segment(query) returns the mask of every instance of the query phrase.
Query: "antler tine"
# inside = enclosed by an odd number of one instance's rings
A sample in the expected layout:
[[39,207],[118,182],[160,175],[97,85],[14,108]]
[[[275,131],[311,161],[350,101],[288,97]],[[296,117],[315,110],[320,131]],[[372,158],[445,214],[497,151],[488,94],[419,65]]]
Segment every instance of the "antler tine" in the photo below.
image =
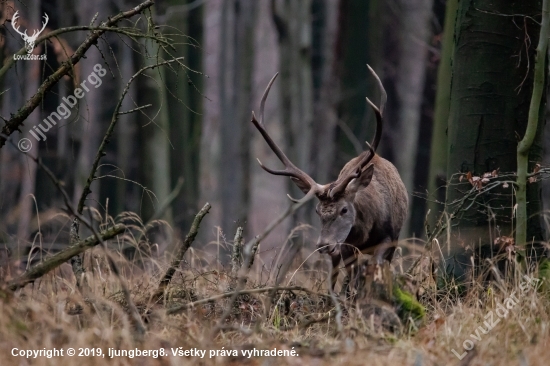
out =
[[[381,115],[384,115],[383,114],[387,100],[387,94],[379,77],[373,69],[367,63],[367,66],[369,70],[376,80],[380,89],[381,93],[381,101],[379,109]],[[367,98],[367,100],[374,109],[375,105]]]
[[49,17],[45,12],[43,17],[45,21],[41,23],[43,24],[43,26],[41,30],[37,33],[39,34],[42,33],[48,23],[49,19]]
[[19,31],[19,26],[16,27],[17,18],[18,20],[19,18],[18,11],[16,11],[13,15],[11,20],[12,26],[12,27],[18,34],[23,35],[27,35],[26,30],[23,32]]
[[293,202],[297,204],[300,204],[308,201],[312,198],[318,193],[317,190],[316,190],[312,188],[309,191],[303,198],[299,200],[295,199],[288,194],[287,195],[288,198]]
[[343,177],[342,180],[336,182],[335,186],[328,193],[329,198],[333,198],[338,192],[343,192],[348,185],[353,179],[358,178],[361,174],[362,168],[370,162],[374,156],[375,152],[372,146],[367,142],[366,142],[369,147],[369,151],[358,164],[355,170],[351,173]]
[[[279,73],[276,73],[270,81],[262,97],[260,105],[260,121],[258,121],[253,111],[251,121],[259,131],[268,145],[285,167],[283,170],[275,170],[268,168],[262,164],[258,158],[258,161],[261,167],[270,174],[287,176],[305,183],[310,187],[307,195],[311,194],[315,194],[321,191],[324,187],[315,182],[308,174],[296,167],[272,139],[265,129],[264,122],[264,109],[266,100],[272,85]],[[296,202],[296,200],[292,198],[290,199]]]
[[266,88],[262,97],[260,104],[260,125],[264,127],[264,109],[266,100],[272,85],[277,77],[279,73],[277,72],[271,79]]
[[339,193],[343,192],[349,183],[354,179],[359,177],[364,167],[374,158],[376,149],[381,139],[382,133],[382,115],[387,99],[387,94],[380,79],[373,69],[367,64],[369,70],[376,80],[381,91],[381,100],[380,107],[377,107],[367,96],[366,100],[374,111],[376,118],[376,129],[372,144],[366,144],[369,146],[369,150],[362,153],[362,157],[357,164],[355,169],[354,169],[348,174],[344,176],[336,182],[334,188],[331,189],[329,193],[329,197],[333,197]]
[[43,17],[45,21],[43,22],[42,23],[42,28],[39,30],[34,29],[32,37],[38,37],[44,30],[49,20],[49,18],[47,14],[45,12]]

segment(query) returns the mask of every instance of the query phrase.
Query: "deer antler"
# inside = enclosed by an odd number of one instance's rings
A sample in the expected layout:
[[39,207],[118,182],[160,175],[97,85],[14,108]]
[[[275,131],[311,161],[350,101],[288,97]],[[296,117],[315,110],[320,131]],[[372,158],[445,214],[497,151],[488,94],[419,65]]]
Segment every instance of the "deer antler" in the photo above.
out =
[[35,30],[33,33],[32,38],[34,38],[41,34],[45,28],[48,23],[49,19],[48,15],[45,12],[43,17],[45,20],[46,21],[42,22],[43,25],[41,30],[39,31]]
[[297,203],[308,200],[314,195],[323,192],[326,187],[317,183],[306,173],[295,166],[272,139],[267,132],[263,123],[264,119],[264,112],[265,102],[272,85],[279,73],[276,73],[270,81],[262,97],[260,105],[260,121],[258,122],[255,116],[254,112],[252,112],[252,119],[251,121],[259,131],[271,149],[279,159],[285,166],[285,170],[273,170],[263,165],[259,159],[258,160],[261,167],[270,174],[276,175],[289,176],[293,180],[302,182],[308,188],[308,193],[301,200],[297,200],[289,196],[288,196],[292,201]]
[[26,32],[28,31],[26,29],[25,32],[23,32],[19,31],[19,26],[16,27],[17,19],[19,19],[18,11],[17,11],[13,14],[11,22],[12,23],[12,27],[16,32],[22,36],[27,37],[29,37],[28,36]]
[[362,153],[362,157],[357,164],[355,169],[351,170],[348,174],[341,177],[335,182],[334,188],[331,189],[328,194],[330,198],[332,198],[339,194],[343,193],[350,182],[354,179],[359,177],[364,167],[372,160],[375,155],[376,150],[381,138],[382,132],[382,116],[387,99],[387,94],[380,79],[373,69],[368,65],[366,65],[376,80],[381,91],[381,102],[379,108],[366,97],[366,100],[374,111],[377,123],[376,126],[375,136],[371,145],[369,145],[369,150]]

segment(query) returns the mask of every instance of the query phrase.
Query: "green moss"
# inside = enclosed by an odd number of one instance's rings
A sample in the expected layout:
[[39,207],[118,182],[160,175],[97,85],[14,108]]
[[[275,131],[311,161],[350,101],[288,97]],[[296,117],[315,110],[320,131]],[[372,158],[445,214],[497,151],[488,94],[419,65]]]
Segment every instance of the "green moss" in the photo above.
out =
[[394,285],[393,291],[394,301],[399,308],[400,316],[403,318],[409,315],[415,320],[420,320],[424,318],[425,314],[425,310],[423,306],[415,299],[413,295],[401,289]]

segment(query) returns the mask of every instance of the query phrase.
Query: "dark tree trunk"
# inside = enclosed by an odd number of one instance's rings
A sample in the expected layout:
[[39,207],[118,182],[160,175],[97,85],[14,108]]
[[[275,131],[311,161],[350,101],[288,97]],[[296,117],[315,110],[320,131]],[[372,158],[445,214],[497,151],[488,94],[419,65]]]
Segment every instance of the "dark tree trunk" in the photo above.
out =
[[[415,174],[420,174],[415,164],[418,158],[418,148],[424,92],[428,51],[427,45],[431,31],[430,22],[432,15],[433,0],[401,0],[400,5],[401,14],[400,19],[401,28],[400,33],[400,53],[397,69],[396,82],[397,100],[399,107],[396,145],[394,145],[395,164],[409,194],[409,201],[412,201],[411,196],[414,190]],[[401,232],[406,238],[412,234],[410,223],[414,207],[411,207]]]
[[[338,8],[339,0],[313,0],[312,7],[312,65],[313,87],[313,119],[312,132],[315,137],[315,142],[311,144],[311,176],[322,184],[332,181],[337,177],[338,172],[333,172],[336,149],[335,139],[338,120],[337,107],[339,95],[339,84],[336,65],[337,60],[335,55],[338,30]],[[319,224],[319,219],[315,211],[311,209],[311,224]]]
[[[283,138],[286,143],[285,150],[290,159],[301,169],[307,172],[311,171],[311,157],[313,110],[313,88],[311,62],[312,33],[311,22],[311,0],[296,1],[282,0],[280,1],[272,1],[272,14],[278,38],[279,45],[280,95],[281,101],[280,105],[281,117],[283,124]],[[301,210],[294,215],[291,227],[295,226],[300,222],[308,221],[306,210]],[[288,189],[292,197],[299,197],[304,194],[288,179]],[[309,210],[313,207],[309,204]]]
[[[251,100],[252,90],[252,77],[254,54],[254,28],[258,3],[249,1],[235,0],[224,2],[222,10],[222,46],[220,64],[221,139],[220,174],[220,190],[222,209],[222,229],[227,237],[231,237],[238,226],[242,226],[246,234],[251,194],[250,189],[250,119],[252,108]],[[224,254],[221,259],[225,262],[228,258]]]
[[[137,114],[140,127],[140,146],[143,180],[144,185],[154,193],[155,197],[144,192],[142,199],[142,216],[145,221],[149,220],[166,201],[171,191],[170,153],[171,149],[169,131],[169,117],[167,103],[166,77],[168,73],[163,66],[147,69],[138,80],[138,106],[152,104],[152,106]],[[158,44],[149,39],[142,40],[144,53],[145,65],[150,66],[163,60],[163,53]],[[172,210],[169,206],[160,217],[172,225]]]
[[183,176],[184,181],[182,190],[172,205],[174,212],[174,221],[177,228],[183,232],[188,229],[198,209],[199,185],[199,151],[200,145],[203,96],[201,95],[204,76],[195,72],[200,72],[202,68],[202,20],[203,6],[191,10],[181,9],[181,0],[170,0],[166,11],[167,17],[167,24],[173,27],[167,29],[167,33],[178,34],[174,43],[175,51],[171,51],[174,57],[185,56],[183,63],[193,71],[184,70],[180,67],[175,67],[177,75],[171,71],[167,72],[167,86],[170,91],[168,98],[168,106],[170,118],[170,134],[173,145],[171,154],[172,187],[176,186],[178,179]]
[[[450,185],[447,191],[446,203],[448,211],[452,210],[452,203],[463,196],[472,186],[466,181],[458,183],[459,173],[471,172],[478,176],[497,169],[502,173],[516,171],[516,145],[525,132],[533,83],[533,72],[535,48],[538,42],[540,27],[533,19],[540,17],[541,1],[533,0],[519,2],[479,0],[459,2],[456,25],[449,123],[449,135],[447,177]],[[451,253],[445,253],[449,259],[448,264],[454,267],[454,274],[461,274],[461,262],[468,264],[469,258],[451,257],[454,252],[462,252],[460,243],[474,248],[479,244],[492,244],[495,238],[501,236],[512,236],[513,189],[511,185],[507,188],[497,189],[478,197],[472,208],[462,214],[457,229],[453,230],[454,237]],[[528,241],[541,242],[542,231],[538,215],[541,209],[540,183],[528,185]],[[542,154],[541,134],[543,123],[539,123],[539,128],[529,156],[530,172],[536,162],[541,162]],[[521,14],[521,16],[502,16],[502,14]]]
[[[19,207],[20,211],[18,223],[17,234],[18,239],[25,240],[29,237],[29,228],[33,213],[36,209],[32,196],[35,192],[37,166],[31,159],[21,155],[22,161],[22,170],[21,190],[19,200]],[[25,70],[24,99],[27,100],[37,91],[40,81],[40,62],[26,62],[24,66]],[[30,27],[38,27],[40,20],[41,1],[35,1],[28,8],[28,12],[27,21]],[[40,122],[41,110],[36,109],[26,120],[23,136],[26,138],[31,138],[29,131],[33,126],[37,126]],[[38,157],[39,145],[36,141],[34,147],[27,153],[34,157]],[[33,53],[40,51],[44,52],[44,47],[39,46]]]
[[441,55],[438,69],[435,106],[433,122],[432,137],[430,156],[430,163],[428,181],[428,188],[429,196],[428,209],[430,210],[429,221],[430,227],[434,227],[437,219],[441,214],[444,208],[444,204],[437,203],[445,201],[445,185],[447,165],[447,132],[450,103],[450,89],[452,74],[451,62],[454,51],[454,38],[455,22],[458,4],[458,0],[448,0],[446,5]]

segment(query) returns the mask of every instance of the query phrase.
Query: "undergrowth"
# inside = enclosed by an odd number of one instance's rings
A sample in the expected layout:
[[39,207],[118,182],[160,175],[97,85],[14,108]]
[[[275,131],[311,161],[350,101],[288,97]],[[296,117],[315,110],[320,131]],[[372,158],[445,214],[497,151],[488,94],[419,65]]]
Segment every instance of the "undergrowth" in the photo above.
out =
[[[126,260],[122,254],[122,247],[143,248],[145,230],[138,235],[134,234],[128,233],[110,242],[110,247],[147,331],[143,338],[137,335],[117,278],[112,273],[102,250],[98,248],[85,253],[86,285],[77,290],[69,264],[65,264],[21,290],[11,293],[5,289],[0,290],[0,350],[2,365],[104,365],[107,361],[111,365],[212,365],[216,364],[241,365],[438,365],[449,364],[472,365],[501,364],[546,365],[549,356],[550,292],[548,284],[548,261],[529,273],[513,260],[509,261],[506,274],[497,271],[495,265],[489,265],[467,281],[465,290],[458,291],[457,284],[438,280],[429,254],[411,275],[405,275],[402,270],[405,257],[393,261],[394,295],[401,300],[393,304],[362,299],[347,302],[341,295],[336,301],[328,292],[326,282],[328,268],[319,254],[305,259],[312,253],[304,248],[294,256],[286,274],[276,273],[259,259],[247,277],[246,286],[231,302],[235,279],[228,265],[206,260],[208,254],[196,248],[187,253],[185,261],[161,296],[154,296],[160,280],[169,262],[146,251],[134,257],[141,260]],[[69,349],[94,349],[96,356],[79,357],[29,358],[12,356],[13,350]],[[108,357],[109,350],[166,350],[164,357]],[[254,350],[294,351],[297,356],[246,356]],[[511,297],[518,298],[502,317],[498,316],[499,307]],[[521,291],[526,279],[539,279],[531,283]],[[203,358],[190,350],[206,351]],[[492,281],[485,280],[490,272]]]

